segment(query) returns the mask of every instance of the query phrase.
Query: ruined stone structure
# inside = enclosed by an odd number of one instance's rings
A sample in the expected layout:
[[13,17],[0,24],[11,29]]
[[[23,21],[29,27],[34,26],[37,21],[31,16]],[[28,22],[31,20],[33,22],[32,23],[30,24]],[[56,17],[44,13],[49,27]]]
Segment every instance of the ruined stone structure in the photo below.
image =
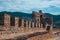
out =
[[6,14],[4,14],[4,27],[10,27],[10,15]]
[[[40,30],[41,32],[41,29],[45,29],[48,33],[46,34],[33,37],[32,37],[28,39],[35,40],[39,40],[39,36],[41,38],[42,38],[46,37],[47,38],[51,38],[52,36],[52,19],[50,18],[45,17],[41,10],[39,12],[35,12],[35,11],[32,12],[33,16],[32,20],[31,21],[29,20],[25,20],[22,16],[22,19],[18,18],[20,17],[15,17],[15,21],[14,19],[15,23],[15,26],[14,27],[22,29],[23,32],[28,32],[30,30],[35,31],[33,30],[38,30],[39,31]],[[4,14],[4,27],[8,28],[12,26],[10,24],[10,19],[11,19],[9,14]],[[20,25],[19,27],[19,23],[20,21]],[[35,39],[36,38],[38,39]],[[40,39],[41,40],[43,39]]]

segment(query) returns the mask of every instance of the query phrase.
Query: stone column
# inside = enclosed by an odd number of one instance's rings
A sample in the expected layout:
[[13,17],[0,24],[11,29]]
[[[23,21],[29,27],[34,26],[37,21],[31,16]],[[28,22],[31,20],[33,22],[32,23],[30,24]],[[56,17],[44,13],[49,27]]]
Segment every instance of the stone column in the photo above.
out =
[[38,27],[37,29],[39,32],[40,28],[40,24],[38,20],[37,28]]
[[4,27],[10,27],[10,15],[6,14],[4,14]]
[[31,21],[29,21],[29,31],[33,30],[31,28],[32,24],[31,26]]
[[31,22],[29,20],[29,28],[31,28]]
[[34,31],[34,22],[32,22],[32,31]]
[[32,26],[34,29],[34,22],[32,22]]
[[18,27],[19,25],[19,18],[17,17],[15,17],[15,27]]
[[24,19],[22,19],[22,22],[21,27],[24,28]]
[[40,27],[40,22],[39,24],[39,29]]
[[28,27],[28,20],[26,20],[26,27]]
[[21,32],[24,32],[25,31],[24,26],[24,19],[22,19],[21,28]]
[[38,23],[36,21],[36,29],[38,25],[37,26]]
[[40,27],[40,16],[39,18],[39,29]]
[[28,30],[28,20],[26,20],[26,33]]
[[19,23],[18,25],[19,21],[19,18],[17,17],[15,17],[15,26],[13,31],[16,32],[18,32],[19,28],[18,30]]

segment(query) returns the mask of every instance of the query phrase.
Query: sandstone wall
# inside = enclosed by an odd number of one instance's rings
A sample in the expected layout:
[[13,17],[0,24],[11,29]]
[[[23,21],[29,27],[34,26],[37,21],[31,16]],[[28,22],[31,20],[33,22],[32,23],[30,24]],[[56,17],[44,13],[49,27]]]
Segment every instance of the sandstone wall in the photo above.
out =
[[6,14],[4,14],[4,27],[10,27],[10,15]]

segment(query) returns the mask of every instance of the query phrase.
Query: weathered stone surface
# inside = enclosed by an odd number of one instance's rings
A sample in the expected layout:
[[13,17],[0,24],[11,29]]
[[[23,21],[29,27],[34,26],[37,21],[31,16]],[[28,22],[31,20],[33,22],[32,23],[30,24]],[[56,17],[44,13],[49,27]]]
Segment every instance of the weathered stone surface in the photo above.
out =
[[8,27],[6,28],[10,27],[10,15],[6,14],[4,14],[4,27]]
[[19,20],[19,18],[17,17],[15,17],[15,25],[16,29],[19,25],[18,26]]
[[21,27],[24,28],[24,19],[22,19],[22,22]]
[[[42,20],[44,20],[43,17],[44,17],[41,11],[39,11],[39,13],[38,12],[35,12],[33,14],[34,15],[34,18],[33,19],[35,19],[35,20],[33,20],[33,23],[32,20],[28,22],[28,20],[26,20],[26,27],[24,27],[24,24],[25,22],[24,22],[24,18],[22,19],[22,21],[21,21],[21,27],[19,27],[18,23],[19,23],[19,18],[18,17],[15,17],[15,27],[11,29],[12,30],[12,33],[19,33],[20,36],[21,36],[20,33],[28,35],[26,33],[28,33],[31,32],[32,34],[33,32],[40,32],[41,31],[41,27],[43,30],[45,29],[47,33],[46,34],[43,34],[43,35],[41,34],[41,35],[33,36],[33,37],[29,38],[29,40],[45,40],[45,39],[48,39],[53,37],[53,34],[52,34],[52,24],[50,25],[50,29],[49,32],[46,29],[49,24],[46,22],[47,24],[46,24],[46,28],[43,29],[43,23],[41,23],[41,18],[42,18]],[[4,14],[4,27],[7,27],[9,29],[8,27],[10,27],[10,15],[7,14]],[[35,23],[36,20],[36,27],[34,27],[35,26],[34,22]],[[36,35],[36,34],[33,34],[33,35]],[[32,36],[31,34],[30,36]],[[40,34],[40,33],[37,33]],[[40,25],[40,24],[42,24]],[[19,33],[19,32],[21,32]],[[41,17],[42,16],[42,17]],[[14,35],[15,36],[15,35]],[[44,38],[44,39],[43,39]]]
[[24,19],[22,19],[21,25],[20,29],[21,27],[21,32],[22,32],[26,31],[24,29]]
[[29,29],[28,28],[29,24],[28,26],[28,20],[26,20],[26,31],[27,33]]

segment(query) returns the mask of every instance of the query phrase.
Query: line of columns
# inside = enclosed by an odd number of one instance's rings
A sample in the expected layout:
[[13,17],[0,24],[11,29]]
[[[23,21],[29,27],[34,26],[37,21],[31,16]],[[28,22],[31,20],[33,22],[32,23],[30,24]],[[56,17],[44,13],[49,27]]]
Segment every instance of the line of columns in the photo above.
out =
[[[10,27],[10,15],[6,14],[4,14],[4,27]],[[35,26],[35,22],[33,22],[26,20],[26,28],[31,28],[31,26],[34,28]],[[17,17],[15,17],[15,27],[19,27],[19,18]],[[24,28],[24,19],[22,19],[21,23],[21,27]],[[40,27],[40,23],[36,23],[36,27]],[[32,24],[32,25],[31,25],[31,24]]]

